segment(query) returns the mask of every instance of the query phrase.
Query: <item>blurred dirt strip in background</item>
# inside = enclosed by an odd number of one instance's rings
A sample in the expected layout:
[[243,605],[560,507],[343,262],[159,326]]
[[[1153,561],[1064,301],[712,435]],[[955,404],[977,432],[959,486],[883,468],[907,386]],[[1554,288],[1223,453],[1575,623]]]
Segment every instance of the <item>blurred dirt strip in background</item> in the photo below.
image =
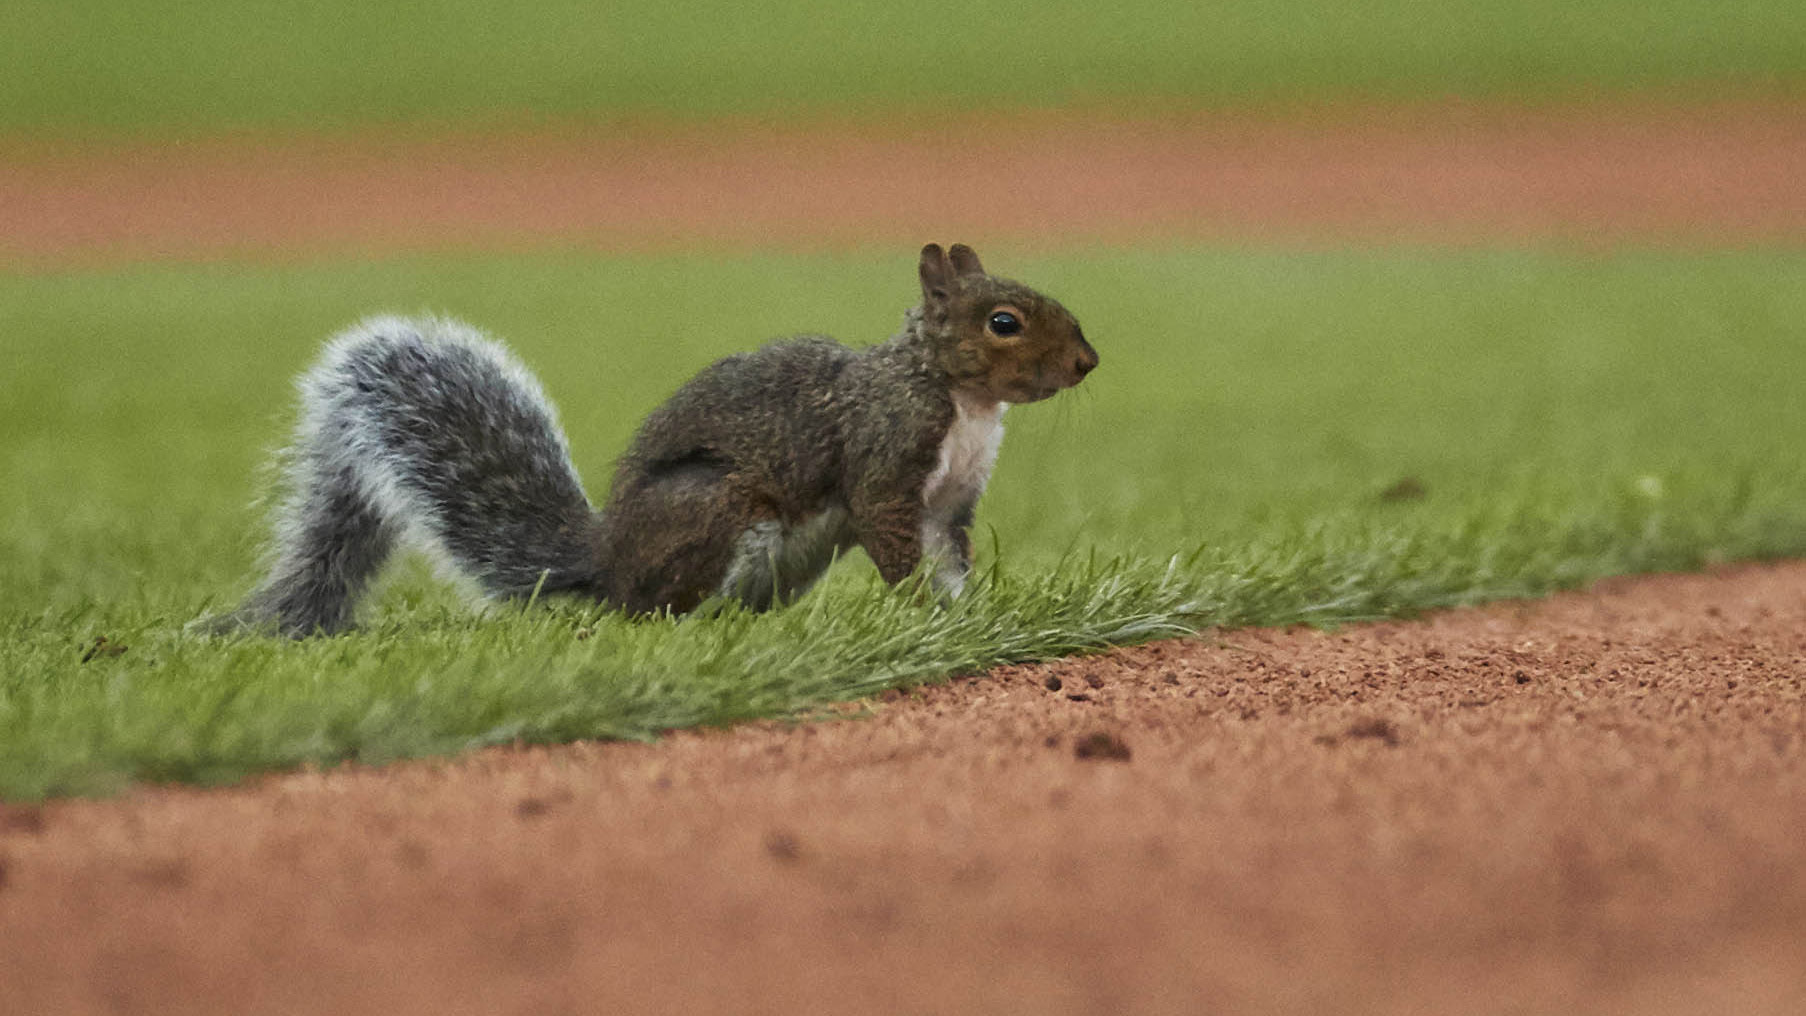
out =
[[1458,105],[1321,111],[1264,119],[1248,114],[1169,116],[1128,122],[1023,115],[885,128],[840,125],[770,128],[751,123],[423,139],[380,136],[151,142],[82,148],[46,143],[0,146],[0,263],[51,264],[151,258],[269,257],[548,245],[598,249],[894,247],[898,236],[1051,244],[1160,240],[1389,241],[1467,244],[1555,239],[1585,245],[1633,240],[1691,244],[1796,243],[1806,236],[1806,101],[1683,106],[1520,108]]

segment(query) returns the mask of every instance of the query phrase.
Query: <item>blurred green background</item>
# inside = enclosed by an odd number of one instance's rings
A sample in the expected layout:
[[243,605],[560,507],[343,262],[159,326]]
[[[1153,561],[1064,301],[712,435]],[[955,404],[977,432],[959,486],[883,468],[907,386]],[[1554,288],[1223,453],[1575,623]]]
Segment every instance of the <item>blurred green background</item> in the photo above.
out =
[[1806,5],[1794,0],[1515,0],[1508,2],[1236,0],[1110,4],[1084,0],[718,4],[681,0],[550,0],[508,5],[470,0],[383,3],[208,0],[5,0],[0,15],[0,131],[46,135],[205,134],[245,128],[281,130],[412,124],[430,129],[630,118],[875,116],[1078,106],[1120,111],[1361,99],[1503,98],[1537,101],[1656,89],[1681,93],[1794,92],[1806,81]]

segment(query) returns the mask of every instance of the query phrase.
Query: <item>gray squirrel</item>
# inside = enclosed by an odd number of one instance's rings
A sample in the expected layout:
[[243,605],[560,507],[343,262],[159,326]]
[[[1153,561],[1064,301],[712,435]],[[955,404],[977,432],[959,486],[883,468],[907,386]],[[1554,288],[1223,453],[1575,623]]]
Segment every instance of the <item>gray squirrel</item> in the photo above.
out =
[[355,602],[399,542],[416,545],[497,600],[563,591],[596,599],[631,613],[687,612],[718,596],[763,609],[806,592],[839,552],[862,546],[887,583],[901,583],[926,560],[934,590],[956,596],[970,568],[969,526],[996,456],[1007,404],[1038,401],[1079,383],[1099,362],[1076,320],[1060,303],[1019,283],[988,275],[970,246],[922,249],[919,267],[922,300],[891,339],[861,351],[815,335],[790,339],[720,360],[696,375],[646,418],[618,465],[602,511],[587,501],[551,405],[536,380],[511,354],[466,325],[439,319],[372,318],[331,339],[319,361],[300,378],[301,418],[286,457],[287,493],[276,513],[269,574],[236,610],[203,623],[209,631],[266,630],[296,637],[350,628]]

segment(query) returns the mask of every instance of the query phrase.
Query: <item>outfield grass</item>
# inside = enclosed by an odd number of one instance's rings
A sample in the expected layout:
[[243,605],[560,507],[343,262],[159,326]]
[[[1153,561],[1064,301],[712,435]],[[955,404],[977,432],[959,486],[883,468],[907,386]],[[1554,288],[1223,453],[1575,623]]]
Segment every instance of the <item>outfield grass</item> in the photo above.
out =
[[[868,341],[887,335],[913,294],[913,260],[907,250],[859,257],[461,257],[302,267],[182,266],[0,278],[0,435],[0,797],[99,791],[133,778],[215,781],[304,761],[381,760],[506,741],[651,736],[667,728],[779,714],[984,666],[1215,625],[1333,622],[1549,590],[1605,574],[1806,552],[1805,253],[1709,254],[1093,252],[1034,259],[988,250],[987,261],[1065,297],[1102,353],[1103,367],[1078,391],[1011,412],[1000,465],[979,514],[980,579],[954,608],[940,611],[887,591],[861,556],[795,607],[767,615],[634,623],[569,602],[476,617],[418,567],[402,568],[356,635],[297,644],[193,639],[181,624],[247,588],[259,526],[254,465],[289,425],[289,381],[329,331],[375,310],[455,312],[504,336],[546,377],[594,494],[639,416],[711,357],[799,328]],[[1391,502],[1381,492],[1409,477],[1427,496]],[[127,651],[80,661],[101,635]]]
[[0,134],[214,133],[241,128],[333,128],[400,123],[467,126],[524,120],[921,113],[1077,104],[1136,110],[1152,105],[1501,96],[1531,100],[1653,88],[1780,91],[1806,82],[1806,6],[1795,0],[1614,0],[1428,4],[1412,0],[1372,0],[1335,4],[1290,0],[1100,4],[1091,0],[790,3],[733,6],[668,0],[550,0],[505,6],[468,0],[388,4],[194,1],[180,7],[129,0],[0,0]]

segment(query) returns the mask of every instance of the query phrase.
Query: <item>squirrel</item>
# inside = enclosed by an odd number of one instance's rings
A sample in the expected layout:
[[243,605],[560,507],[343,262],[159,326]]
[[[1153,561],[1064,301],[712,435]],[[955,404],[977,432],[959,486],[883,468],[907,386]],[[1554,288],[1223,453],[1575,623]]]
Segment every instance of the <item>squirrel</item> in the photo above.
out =
[[633,614],[688,612],[719,596],[763,610],[803,594],[839,553],[861,546],[889,584],[901,583],[926,561],[933,590],[957,596],[970,568],[969,526],[997,454],[1007,405],[1042,400],[1081,382],[1099,363],[1076,318],[1055,300],[1019,283],[989,275],[970,246],[928,244],[918,262],[922,298],[890,340],[858,351],[821,335],[792,338],[720,360],[695,375],[647,417],[619,462],[603,509],[588,502],[551,404],[533,375],[504,348],[467,325],[444,319],[371,318],[331,339],[319,361],[299,378],[301,417],[285,457],[287,493],[275,513],[269,573],[237,609],[202,624],[207,631],[265,630],[296,638],[351,628],[357,599],[398,544],[415,544],[495,600],[561,592],[587,596]]

